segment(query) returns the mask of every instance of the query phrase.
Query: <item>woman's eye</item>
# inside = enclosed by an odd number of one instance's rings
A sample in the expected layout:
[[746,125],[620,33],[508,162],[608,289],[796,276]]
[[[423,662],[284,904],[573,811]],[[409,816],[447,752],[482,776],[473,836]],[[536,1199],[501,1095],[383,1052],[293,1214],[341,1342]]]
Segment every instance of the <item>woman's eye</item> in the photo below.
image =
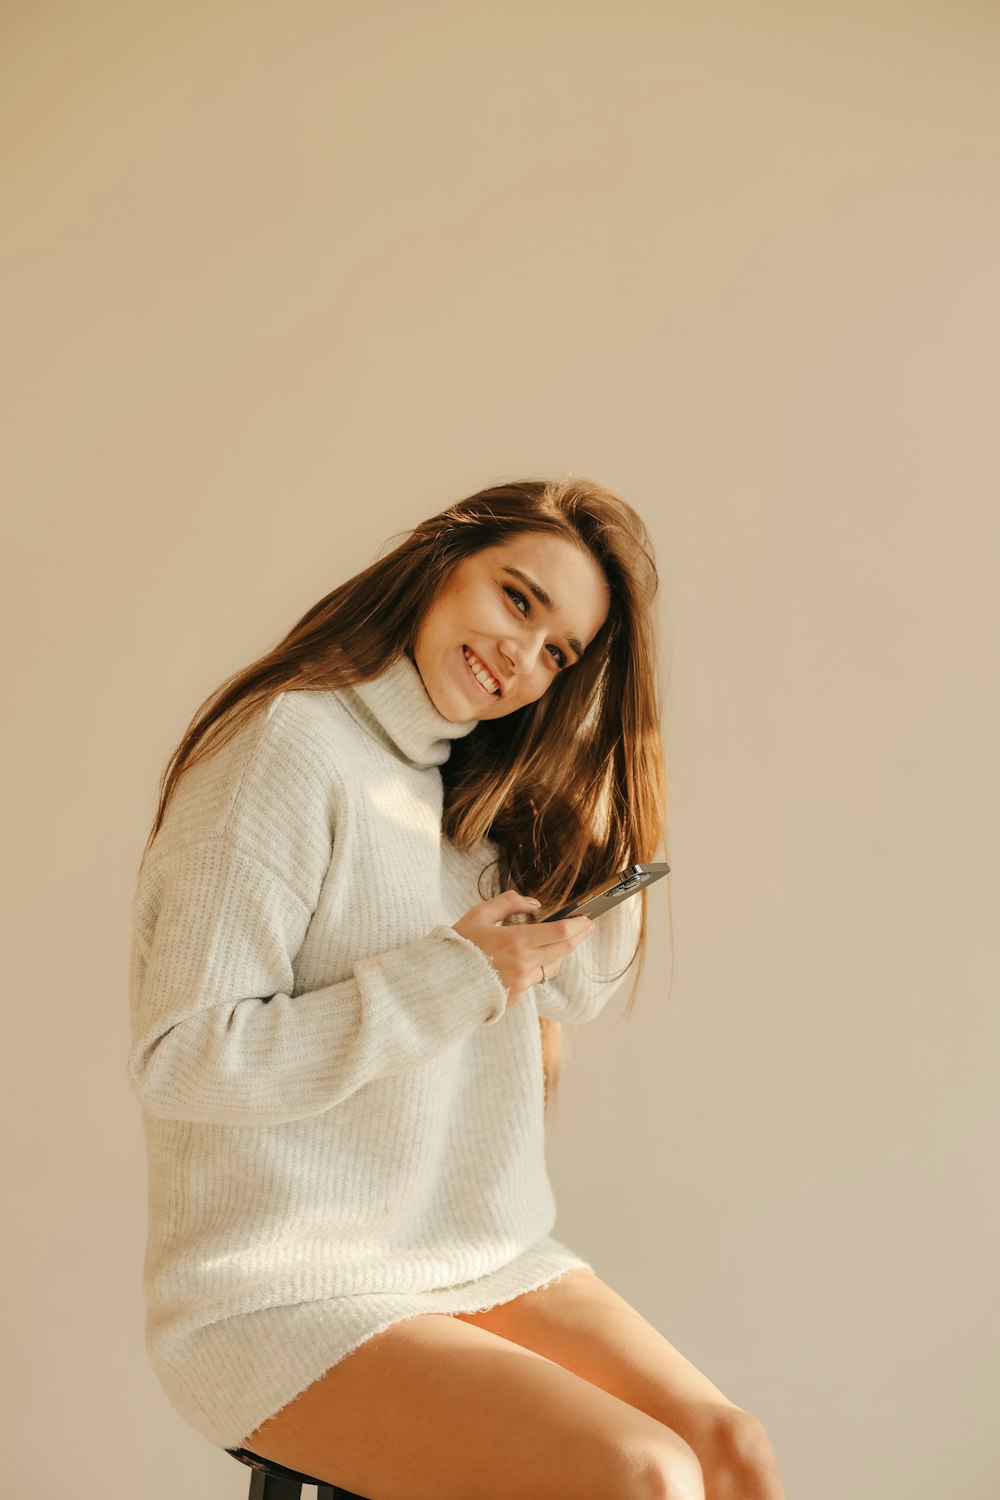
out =
[[[530,605],[525,595],[514,587],[504,584],[502,586],[507,595],[511,598],[515,606],[522,615],[530,614]],[[559,646],[551,645],[547,649],[552,653],[559,667],[562,668],[568,665],[568,658]]]

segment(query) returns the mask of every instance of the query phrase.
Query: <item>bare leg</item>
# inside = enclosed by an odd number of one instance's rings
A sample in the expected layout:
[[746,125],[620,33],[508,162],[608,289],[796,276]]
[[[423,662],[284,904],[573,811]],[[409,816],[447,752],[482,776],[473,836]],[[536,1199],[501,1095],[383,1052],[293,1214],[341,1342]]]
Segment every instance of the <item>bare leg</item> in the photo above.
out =
[[673,1346],[634,1307],[588,1269],[579,1268],[550,1284],[481,1313],[455,1315],[462,1320],[496,1333],[555,1362],[648,1415],[683,1437],[696,1453],[704,1474],[707,1500],[786,1500],[773,1450],[762,1424],[732,1401]]
[[579,1500],[705,1500],[701,1469],[688,1443],[654,1419],[549,1360],[492,1333],[448,1315],[428,1314],[409,1318],[370,1338],[245,1439],[243,1446],[266,1457],[377,1500]]

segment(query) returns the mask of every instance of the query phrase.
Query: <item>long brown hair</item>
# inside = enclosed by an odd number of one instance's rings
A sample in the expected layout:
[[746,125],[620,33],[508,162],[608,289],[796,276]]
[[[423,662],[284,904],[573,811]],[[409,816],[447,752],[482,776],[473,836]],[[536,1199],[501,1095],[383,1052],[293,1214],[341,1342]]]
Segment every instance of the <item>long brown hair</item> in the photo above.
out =
[[[528,532],[560,536],[587,550],[601,565],[611,593],[608,616],[578,665],[557,675],[541,698],[501,718],[481,721],[471,734],[455,741],[441,771],[444,788],[443,832],[458,848],[469,849],[488,837],[500,850],[493,877],[494,892],[511,886],[551,907],[562,904],[628,863],[653,859],[661,844],[667,857],[667,783],[660,729],[658,662],[653,603],[659,584],[648,533],[637,513],[623,499],[593,480],[574,478],[511,481],[481,490],[422,522],[395,548],[318,601],[273,649],[228,679],[202,704],[163,772],[148,852],[182,773],[220,748],[279,692],[336,690],[380,676],[403,652],[411,656],[420,623],[454,566],[463,558]],[[547,1113],[557,1087],[562,1038],[559,1023],[540,1019]],[[645,956],[647,918],[644,892],[636,971],[626,1013],[634,1004]]]

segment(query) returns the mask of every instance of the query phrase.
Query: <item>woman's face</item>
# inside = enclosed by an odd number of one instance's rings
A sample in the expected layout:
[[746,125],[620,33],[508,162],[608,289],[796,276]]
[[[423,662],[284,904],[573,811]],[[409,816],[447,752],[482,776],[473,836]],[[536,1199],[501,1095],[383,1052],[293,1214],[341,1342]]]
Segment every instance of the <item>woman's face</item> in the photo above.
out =
[[591,554],[563,537],[525,532],[504,543],[467,556],[455,566],[422,620],[414,648],[415,661],[427,693],[442,716],[455,722],[502,717],[540,698],[561,672],[570,671],[606,619],[611,597],[603,571]]

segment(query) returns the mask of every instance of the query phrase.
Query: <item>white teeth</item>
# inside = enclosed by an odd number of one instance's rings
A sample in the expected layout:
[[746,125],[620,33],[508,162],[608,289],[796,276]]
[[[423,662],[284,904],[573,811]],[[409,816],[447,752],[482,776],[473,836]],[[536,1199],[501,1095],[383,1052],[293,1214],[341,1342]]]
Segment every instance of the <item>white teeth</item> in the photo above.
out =
[[464,653],[471,670],[476,677],[487,690],[495,694],[498,690],[500,685],[483,664],[468,647],[464,647]]

